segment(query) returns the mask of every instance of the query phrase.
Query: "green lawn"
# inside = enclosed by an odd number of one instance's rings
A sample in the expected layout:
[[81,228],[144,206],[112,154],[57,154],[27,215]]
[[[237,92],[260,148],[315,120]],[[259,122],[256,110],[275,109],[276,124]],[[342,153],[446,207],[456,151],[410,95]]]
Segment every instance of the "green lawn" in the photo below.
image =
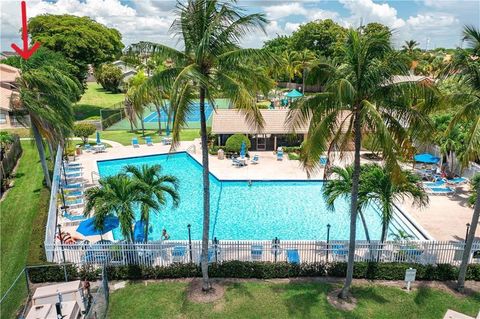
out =
[[105,90],[98,84],[94,82],[88,82],[86,90],[80,101],[74,105],[75,120],[100,119],[100,109],[104,108],[108,108],[117,103],[124,101],[124,93],[112,93]]
[[296,283],[284,284],[264,282],[235,283],[228,286],[224,298],[213,303],[205,304],[190,302],[186,297],[187,283],[171,282],[169,283],[130,284],[125,288],[110,294],[109,318],[253,318],[383,318],[387,319],[399,318],[403,319],[412,318],[442,318],[448,307],[475,317],[480,305],[480,293],[473,297],[459,298],[449,293],[427,288],[421,288],[410,293],[397,288],[380,286],[355,286],[353,291],[359,303],[353,312],[344,312],[335,309],[328,304],[326,296],[332,285],[323,283]]
[[[143,139],[141,130],[131,132],[129,131],[101,131],[101,139],[112,140],[120,143],[124,145],[131,145],[132,137],[137,137],[140,144],[145,144],[144,137]],[[180,135],[181,141],[191,141],[198,137],[199,137],[199,129],[183,129]],[[158,136],[157,131],[151,130],[146,130],[145,133],[146,136],[151,136],[154,143],[160,143],[162,138],[166,136],[164,131],[162,136]],[[96,135],[94,134],[89,137],[95,139]]]
[[[27,263],[39,263],[44,262],[43,242],[44,238],[44,222],[47,210],[49,193],[43,186],[43,176],[35,145],[27,141],[22,143],[24,151],[17,170],[14,187],[8,191],[0,205],[0,240],[1,244],[0,277],[0,291],[2,295],[10,286]],[[21,278],[19,282],[6,302],[2,305],[1,318],[12,318],[11,314],[19,305],[25,294],[25,279]]]

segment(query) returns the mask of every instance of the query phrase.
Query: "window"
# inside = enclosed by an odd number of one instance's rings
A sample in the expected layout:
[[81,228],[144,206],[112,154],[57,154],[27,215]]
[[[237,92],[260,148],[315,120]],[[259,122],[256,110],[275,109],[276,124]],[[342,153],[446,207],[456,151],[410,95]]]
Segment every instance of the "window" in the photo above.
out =
[[7,114],[3,112],[0,112],[0,124],[6,124],[7,122]]

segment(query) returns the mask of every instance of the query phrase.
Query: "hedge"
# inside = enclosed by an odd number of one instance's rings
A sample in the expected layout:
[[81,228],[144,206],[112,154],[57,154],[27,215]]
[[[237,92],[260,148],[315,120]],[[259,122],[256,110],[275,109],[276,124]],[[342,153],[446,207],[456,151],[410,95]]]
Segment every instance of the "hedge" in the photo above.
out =
[[[261,279],[303,277],[321,277],[325,276],[336,277],[346,277],[346,263],[342,262],[332,263],[304,263],[297,265],[284,262],[273,263],[269,262],[257,262],[227,261],[220,263],[214,263],[209,268],[209,275],[213,278],[256,278]],[[401,263],[356,262],[354,268],[354,278],[365,279],[390,280],[404,280],[405,270],[411,267],[417,269],[416,280],[435,280],[439,281],[456,280],[458,273],[458,268],[448,264],[428,265]],[[201,270],[199,265],[189,263],[187,264],[174,264],[167,266],[140,266],[136,265],[122,266],[111,266],[107,268],[108,278],[112,280],[127,280],[201,277]],[[29,268],[30,281],[34,283],[64,281],[63,266],[49,266],[47,267]],[[92,267],[82,267],[78,268],[68,264],[67,269],[69,279],[73,280],[86,278],[92,280],[99,278],[101,271]],[[480,281],[480,264],[470,264],[467,270],[467,280]]]

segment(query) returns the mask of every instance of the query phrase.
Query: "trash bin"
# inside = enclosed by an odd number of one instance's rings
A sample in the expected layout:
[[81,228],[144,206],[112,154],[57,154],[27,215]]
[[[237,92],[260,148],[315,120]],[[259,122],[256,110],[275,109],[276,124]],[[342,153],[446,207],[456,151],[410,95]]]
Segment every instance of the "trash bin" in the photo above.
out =
[[219,160],[223,160],[225,158],[225,154],[223,149],[219,149],[217,153],[218,158]]
[[82,154],[82,150],[80,145],[76,145],[76,153],[75,151],[76,155],[81,155]]

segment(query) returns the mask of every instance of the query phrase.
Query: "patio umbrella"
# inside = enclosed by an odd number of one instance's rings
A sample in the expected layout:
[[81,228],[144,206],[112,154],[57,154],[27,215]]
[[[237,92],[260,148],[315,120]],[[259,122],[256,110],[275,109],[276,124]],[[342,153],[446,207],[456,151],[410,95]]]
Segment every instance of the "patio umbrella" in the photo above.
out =
[[96,133],[96,142],[97,144],[101,144],[100,134],[98,130]]
[[140,220],[136,222],[134,226],[134,241],[137,242],[145,242],[146,237],[145,230],[145,225],[143,221]]
[[241,145],[240,154],[241,158],[243,159],[245,157],[246,153],[246,144],[244,140]]
[[428,153],[424,153],[422,154],[418,154],[414,156],[414,161],[420,163],[431,164],[435,164],[439,162],[440,160],[440,158]]
[[298,98],[303,96],[304,95],[295,89],[293,89],[285,95],[287,96],[285,97],[292,98]]
[[98,230],[95,226],[95,217],[90,218],[80,223],[76,231],[81,234],[85,236],[102,235],[118,227],[119,225],[119,219],[114,216],[107,216],[104,221],[103,228]]

